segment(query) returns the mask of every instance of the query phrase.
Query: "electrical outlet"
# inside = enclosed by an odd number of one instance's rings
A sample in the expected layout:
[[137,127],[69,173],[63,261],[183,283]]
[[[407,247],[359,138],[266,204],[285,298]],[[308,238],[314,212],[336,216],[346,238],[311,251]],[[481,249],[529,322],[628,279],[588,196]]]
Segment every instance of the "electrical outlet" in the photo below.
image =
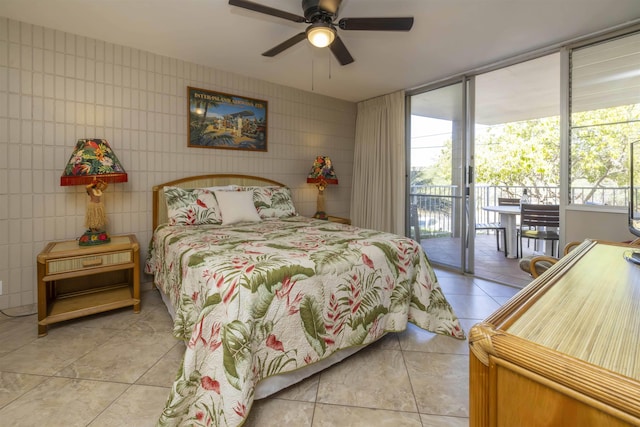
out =
[[3,293],[3,283],[1,279],[0,281],[0,295],[4,294]]

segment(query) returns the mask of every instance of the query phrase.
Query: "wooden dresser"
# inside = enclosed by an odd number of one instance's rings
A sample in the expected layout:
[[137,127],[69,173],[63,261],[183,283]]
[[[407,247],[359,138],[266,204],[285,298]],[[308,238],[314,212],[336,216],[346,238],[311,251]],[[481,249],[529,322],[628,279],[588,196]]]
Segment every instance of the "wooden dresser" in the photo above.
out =
[[626,246],[585,241],[544,274],[534,281],[483,322],[474,326],[469,333],[470,357],[470,426],[559,426],[640,426],[640,266],[627,262],[622,255],[631,249]]

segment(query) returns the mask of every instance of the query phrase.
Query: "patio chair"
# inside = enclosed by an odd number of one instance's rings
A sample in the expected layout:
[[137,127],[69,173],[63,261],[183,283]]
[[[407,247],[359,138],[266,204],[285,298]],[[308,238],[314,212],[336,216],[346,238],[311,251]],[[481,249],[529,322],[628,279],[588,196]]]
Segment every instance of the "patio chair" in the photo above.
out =
[[[531,256],[524,257],[520,259],[519,264],[520,269],[529,274],[534,278],[538,277],[558,262],[559,258],[543,255],[529,255]],[[563,256],[568,254],[573,249],[583,242],[575,241],[567,244],[564,249]]]
[[[519,265],[520,269],[529,274],[535,279],[560,260],[558,258],[541,255],[531,255],[520,259]],[[582,243],[581,241],[574,241],[569,243],[564,247],[563,256],[566,256],[569,252]],[[628,245],[634,247],[640,246],[640,237],[632,241],[622,242]],[[603,240],[595,240],[604,243],[617,243],[615,242],[610,242]]]
[[520,199],[514,198],[498,198],[498,204],[502,206],[519,206],[520,204]]
[[[518,232],[519,235],[517,241],[518,246],[517,255],[522,258],[522,241],[524,238],[538,240],[551,241],[551,255],[553,256],[556,252],[556,244],[559,240],[559,236],[557,229],[560,225],[559,205],[545,205],[523,204],[521,207],[521,223]],[[549,227],[555,228],[552,230],[546,229]]]

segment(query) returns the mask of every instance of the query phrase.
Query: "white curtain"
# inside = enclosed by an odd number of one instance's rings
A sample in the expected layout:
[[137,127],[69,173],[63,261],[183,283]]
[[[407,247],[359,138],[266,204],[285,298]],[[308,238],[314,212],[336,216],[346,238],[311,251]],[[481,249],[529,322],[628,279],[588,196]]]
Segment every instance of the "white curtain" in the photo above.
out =
[[356,226],[405,235],[405,209],[405,101],[404,90],[358,103],[357,110],[353,174],[353,183],[350,214],[352,222]]

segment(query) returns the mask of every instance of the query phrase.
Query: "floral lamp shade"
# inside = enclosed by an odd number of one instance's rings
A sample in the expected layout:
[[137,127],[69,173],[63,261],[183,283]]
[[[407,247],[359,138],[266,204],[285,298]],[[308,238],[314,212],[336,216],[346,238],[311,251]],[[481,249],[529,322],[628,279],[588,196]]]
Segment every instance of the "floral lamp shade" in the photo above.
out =
[[127,182],[128,178],[127,174],[107,141],[103,139],[79,139],[61,177],[61,186],[78,185],[87,185],[99,178],[103,181],[111,183],[122,182]]
[[331,160],[328,156],[317,156],[314,162],[310,172],[307,178],[307,183],[314,183],[326,187],[327,184],[338,184],[338,179],[334,170]]
[[107,222],[102,196],[109,183],[128,182],[128,176],[106,139],[79,139],[60,179],[61,186],[80,185],[85,185],[89,197],[85,217],[85,226],[88,230],[78,239],[80,247],[110,243],[110,237],[103,229]]
[[313,165],[310,172],[307,177],[307,183],[315,183],[318,189],[317,210],[313,218],[324,219],[329,219],[325,211],[324,190],[328,184],[338,184],[338,179],[334,170],[331,160],[328,156],[317,156],[314,161]]

